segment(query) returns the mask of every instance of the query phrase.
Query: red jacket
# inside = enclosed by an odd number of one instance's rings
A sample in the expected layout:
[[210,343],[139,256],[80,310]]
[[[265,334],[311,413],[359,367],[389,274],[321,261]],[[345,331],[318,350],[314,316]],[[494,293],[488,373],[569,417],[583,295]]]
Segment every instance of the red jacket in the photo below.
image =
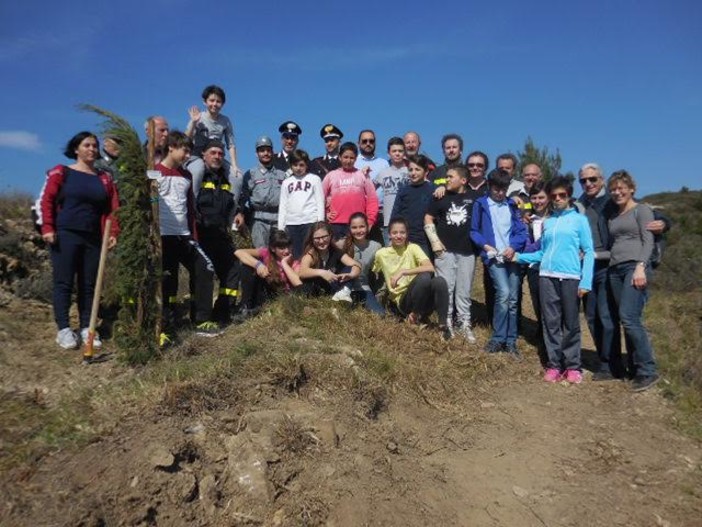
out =
[[[40,203],[41,219],[42,223],[41,230],[42,235],[56,232],[56,217],[61,205],[57,201],[57,197],[65,179],[67,167],[63,165],[57,165],[48,171],[46,180],[41,192],[40,198]],[[104,230],[105,221],[108,217],[112,217],[111,235],[115,237],[119,234],[119,225],[114,213],[119,207],[119,199],[116,187],[111,175],[107,172],[101,171],[97,175],[105,188],[108,197],[109,211],[102,215],[101,222],[101,230]]]

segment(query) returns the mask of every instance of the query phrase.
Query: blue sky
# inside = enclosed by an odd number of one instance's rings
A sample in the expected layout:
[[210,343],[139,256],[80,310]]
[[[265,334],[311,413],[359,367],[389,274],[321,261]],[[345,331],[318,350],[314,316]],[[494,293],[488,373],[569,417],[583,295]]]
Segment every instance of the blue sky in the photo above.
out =
[[0,191],[19,190],[37,194],[47,168],[67,160],[60,154],[66,141],[78,130],[97,129],[98,117],[75,110],[78,103],[94,103],[124,116],[141,132],[143,119],[150,114],[165,114],[172,128],[185,129],[188,106],[199,104],[203,86],[216,83],[226,89],[227,101],[223,111],[234,123],[240,163],[245,170],[255,163],[254,142],[257,135],[268,134],[279,144],[278,124],[293,118],[303,129],[300,146],[315,156],[324,150],[318,131],[327,121],[337,124],[352,141],[363,127],[375,129],[382,155],[387,138],[413,129],[421,132],[424,152],[441,162],[440,138],[444,132],[459,132],[467,142],[463,153],[480,148],[493,160],[500,152],[520,150],[529,134],[538,145],[561,150],[565,170],[577,170],[584,162],[599,162],[608,174],[621,167],[631,171],[639,183],[639,195],[686,187],[701,188],[696,168],[702,139],[702,3],[696,1],[594,0],[587,2],[532,1],[360,2],[196,2],[189,0],[160,0],[105,2],[27,0],[1,3],[0,63],[3,73],[0,94],[3,116],[0,122]]

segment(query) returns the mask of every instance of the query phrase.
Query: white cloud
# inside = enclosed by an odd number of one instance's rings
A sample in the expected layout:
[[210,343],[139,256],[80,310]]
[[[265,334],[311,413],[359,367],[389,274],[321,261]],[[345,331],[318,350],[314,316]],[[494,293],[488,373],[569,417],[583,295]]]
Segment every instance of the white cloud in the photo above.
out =
[[41,143],[38,135],[30,132],[22,131],[0,131],[0,147],[31,151],[37,151],[41,150]]

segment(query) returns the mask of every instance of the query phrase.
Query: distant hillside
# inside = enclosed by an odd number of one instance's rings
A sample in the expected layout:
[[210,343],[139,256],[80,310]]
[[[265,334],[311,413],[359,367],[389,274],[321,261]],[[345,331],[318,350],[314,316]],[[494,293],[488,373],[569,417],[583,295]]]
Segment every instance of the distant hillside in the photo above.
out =
[[656,273],[653,286],[658,290],[662,289],[679,292],[689,292],[693,290],[700,290],[702,285],[702,191],[693,191],[684,189],[678,192],[665,192],[646,196],[642,201],[660,208],[662,212],[672,220],[673,226],[665,237],[666,246],[663,261]]

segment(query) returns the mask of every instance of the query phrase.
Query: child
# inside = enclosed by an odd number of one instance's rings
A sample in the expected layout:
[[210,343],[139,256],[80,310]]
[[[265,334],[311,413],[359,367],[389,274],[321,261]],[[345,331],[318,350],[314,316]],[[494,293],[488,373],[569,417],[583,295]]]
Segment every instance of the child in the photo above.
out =
[[562,377],[574,385],[582,382],[581,363],[581,340],[579,314],[580,299],[591,289],[594,264],[594,251],[591,231],[587,217],[579,213],[570,203],[573,190],[572,184],[565,176],[555,176],[547,185],[547,194],[551,197],[552,213],[545,221],[540,250],[530,253],[514,253],[513,261],[524,264],[539,263],[539,286],[544,338],[548,360],[544,377],[545,382],[558,382]]
[[162,289],[164,312],[164,320],[172,322],[172,304],[177,302],[179,264],[183,264],[188,270],[190,275],[190,290],[193,303],[191,310],[191,317],[196,326],[197,334],[204,336],[214,336],[220,333],[217,323],[211,320],[212,311],[213,265],[197,243],[197,233],[195,227],[195,211],[191,175],[181,166],[189,158],[192,142],[183,132],[171,131],[168,136],[168,153],[151,174],[159,183],[159,217],[162,247],[162,266],[163,270]]
[[358,153],[358,148],[354,143],[346,142],[340,148],[339,160],[342,167],[327,174],[323,181],[323,187],[327,209],[327,218],[331,225],[335,239],[340,239],[348,233],[348,223],[351,215],[356,212],[364,212],[371,226],[375,223],[378,213],[378,199],[373,183],[363,172],[355,168],[355,164]]
[[184,133],[193,140],[193,147],[192,156],[186,165],[193,178],[193,191],[197,196],[204,171],[204,164],[201,158],[206,145],[213,139],[220,141],[226,145],[230,156],[231,165],[228,170],[233,189],[233,194],[238,198],[241,186],[241,176],[238,168],[234,138],[233,125],[228,117],[220,113],[226,99],[224,90],[217,85],[209,85],[202,91],[202,98],[206,107],[206,112],[201,112],[197,106],[192,106],[188,111],[190,119]]
[[525,228],[518,208],[514,201],[505,197],[512,177],[503,169],[494,169],[488,176],[489,194],[478,199],[474,206],[471,223],[471,239],[481,250],[480,254],[494,284],[495,300],[493,319],[493,334],[485,349],[489,353],[504,351],[514,354],[516,358],[521,357],[516,344],[517,336],[517,304],[521,282],[520,266],[511,260],[515,252],[523,250],[527,237]]
[[324,220],[324,196],[321,179],[316,175],[308,172],[310,160],[308,154],[302,150],[294,150],[289,157],[292,174],[285,179],[281,187],[280,200],[278,215],[278,229],[287,231],[292,243],[293,259],[298,260],[302,257],[304,241],[310,227],[313,223]]
[[332,244],[332,228],[327,222],[315,222],[310,229],[305,244],[305,251],[300,265],[299,274],[304,283],[306,293],[312,296],[335,295],[335,300],[351,301],[350,291],[344,284],[358,277],[362,266],[348,255]]
[[388,142],[388,153],[390,161],[390,166],[379,173],[376,179],[376,185],[382,190],[383,196],[383,221],[382,232],[385,245],[389,244],[388,232],[388,228],[397,194],[400,188],[406,184],[409,180],[408,173],[404,158],[405,150],[403,139],[399,137],[392,137]]
[[406,220],[402,218],[394,218],[389,225],[390,246],[376,251],[372,272],[382,272],[389,294],[390,299],[409,323],[416,324],[422,319],[427,318],[433,311],[437,312],[439,324],[443,337],[446,341],[452,337],[447,323],[448,291],[445,280],[439,276],[431,277],[434,268],[427,256],[418,245],[408,242],[408,229]]
[[297,272],[300,264],[293,259],[291,251],[291,239],[285,231],[275,229],[271,234],[267,248],[259,248],[239,249],[234,253],[245,267],[242,276],[242,294],[241,301],[243,317],[260,307],[266,301],[272,299],[278,295],[298,290],[303,285]]
[[451,330],[455,305],[455,316],[459,333],[471,344],[477,342],[471,327],[471,294],[475,265],[475,256],[473,252],[473,245],[470,239],[470,225],[474,201],[471,195],[467,194],[465,188],[468,178],[468,171],[464,166],[450,167],[446,172],[444,184],[446,191],[443,198],[431,201],[424,219],[426,232],[435,256],[434,264],[438,276],[445,278],[448,288],[448,325]]
[[349,233],[344,240],[339,240],[336,245],[357,262],[361,263],[361,272],[354,285],[354,292],[364,306],[371,311],[381,315],[385,315],[385,309],[378,303],[370,283],[371,268],[373,264],[376,252],[383,247],[377,241],[368,239],[369,225],[365,214],[359,212],[352,215],[349,224]]
[[424,230],[424,217],[428,206],[433,197],[434,185],[426,179],[429,172],[430,160],[422,154],[408,157],[409,184],[402,187],[398,192],[392,211],[391,219],[402,217],[407,221],[409,241],[418,245],[426,255],[431,255],[429,245]]

